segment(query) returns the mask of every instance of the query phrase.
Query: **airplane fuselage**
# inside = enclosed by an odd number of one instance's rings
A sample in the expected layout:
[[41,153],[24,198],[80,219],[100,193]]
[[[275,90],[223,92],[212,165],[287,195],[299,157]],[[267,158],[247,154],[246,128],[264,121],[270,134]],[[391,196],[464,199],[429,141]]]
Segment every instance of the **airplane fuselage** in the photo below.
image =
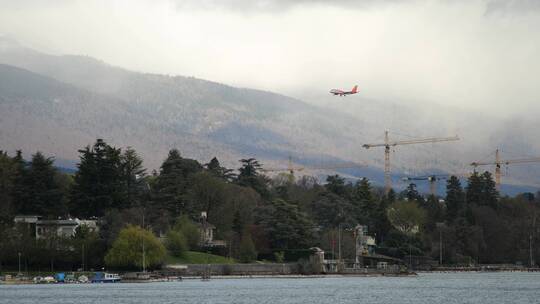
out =
[[352,90],[350,91],[342,91],[344,90],[334,89],[330,90],[330,93],[334,95],[335,96],[344,96],[354,94],[358,93],[357,92],[357,86],[354,86]]
[[344,96],[352,94],[355,94],[349,91],[350,92],[348,92],[335,89],[334,89],[329,92],[332,94],[338,96],[338,95],[340,96]]

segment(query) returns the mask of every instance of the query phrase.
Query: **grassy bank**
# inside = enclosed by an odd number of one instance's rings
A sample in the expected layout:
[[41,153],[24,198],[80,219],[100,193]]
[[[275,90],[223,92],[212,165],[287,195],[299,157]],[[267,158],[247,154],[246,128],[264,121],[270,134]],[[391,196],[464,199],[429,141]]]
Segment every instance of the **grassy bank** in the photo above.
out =
[[233,264],[237,262],[233,259],[230,259],[226,257],[200,252],[188,251],[181,257],[168,256],[165,261],[166,264]]

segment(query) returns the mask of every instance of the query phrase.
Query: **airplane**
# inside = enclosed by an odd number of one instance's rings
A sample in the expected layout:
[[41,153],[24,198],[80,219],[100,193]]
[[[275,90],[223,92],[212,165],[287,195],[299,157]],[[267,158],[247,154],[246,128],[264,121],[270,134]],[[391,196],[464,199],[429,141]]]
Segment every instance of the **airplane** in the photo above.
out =
[[330,93],[334,95],[335,96],[343,96],[350,95],[358,93],[357,90],[358,85],[355,85],[352,89],[351,91],[342,91],[344,90],[334,89],[330,90]]

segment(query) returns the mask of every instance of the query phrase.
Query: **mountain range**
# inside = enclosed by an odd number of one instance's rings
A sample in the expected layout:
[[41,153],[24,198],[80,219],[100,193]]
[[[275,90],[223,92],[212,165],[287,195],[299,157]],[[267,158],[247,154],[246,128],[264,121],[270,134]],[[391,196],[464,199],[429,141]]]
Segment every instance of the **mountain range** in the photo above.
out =
[[[469,162],[491,159],[495,146],[519,156],[540,154],[540,142],[534,141],[539,124],[534,117],[507,117],[503,119],[432,104],[381,101],[354,96],[339,99],[321,92],[317,104],[266,91],[235,87],[191,77],[152,74],[129,71],[86,56],[52,55],[27,48],[10,39],[0,37],[0,149],[10,151],[21,149],[28,155],[38,150],[56,157],[58,165],[69,168],[74,166],[78,158],[77,150],[102,138],[116,147],[134,147],[143,158],[148,169],[158,169],[170,148],[178,148],[185,157],[194,158],[204,163],[216,155],[225,166],[235,168],[240,158],[255,157],[268,167],[286,167],[289,156],[299,166],[329,166],[349,161],[367,166],[337,170],[348,177],[368,177],[378,184],[382,182],[383,149],[364,149],[361,144],[382,141],[384,130],[389,130],[393,139],[405,139],[460,134],[461,142],[397,147],[392,152],[392,166],[395,180],[402,176],[438,173],[463,173],[470,170]],[[540,173],[532,166],[508,167],[503,190],[510,194],[522,191],[535,191]],[[305,170],[313,174],[333,173],[329,171]]]

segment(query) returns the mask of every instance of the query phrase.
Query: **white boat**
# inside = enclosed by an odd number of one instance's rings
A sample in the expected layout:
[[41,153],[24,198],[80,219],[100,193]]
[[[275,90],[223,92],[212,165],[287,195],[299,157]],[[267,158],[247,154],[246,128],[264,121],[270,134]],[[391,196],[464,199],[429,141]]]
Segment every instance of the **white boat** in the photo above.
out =
[[52,283],[56,283],[56,281],[54,277],[52,276],[45,276],[47,277],[43,277],[39,283],[47,283],[45,284]]
[[117,274],[108,273],[102,272],[96,272],[96,273],[93,279],[92,278],[92,283],[113,283],[120,282],[121,280],[120,276]]
[[89,281],[88,277],[84,275],[82,275],[78,277],[77,281],[80,283],[88,283]]

